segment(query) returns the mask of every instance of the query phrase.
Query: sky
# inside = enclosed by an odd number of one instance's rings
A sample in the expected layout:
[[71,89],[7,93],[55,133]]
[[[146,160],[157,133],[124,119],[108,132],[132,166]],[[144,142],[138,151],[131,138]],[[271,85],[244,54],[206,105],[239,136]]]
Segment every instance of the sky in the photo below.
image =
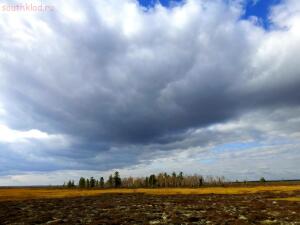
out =
[[[200,174],[204,176],[224,176],[229,180],[254,180],[264,177],[268,179],[300,179],[300,66],[298,60],[300,56],[300,0],[267,1],[221,0],[152,1],[148,0],[72,1],[42,1],[43,12],[29,7],[41,5],[40,1],[0,1],[0,186],[13,185],[50,185],[60,184],[69,179],[77,180],[82,176],[106,177],[115,170],[120,171],[121,176],[145,176],[152,173],[182,171],[186,174]],[[25,7],[17,10],[13,7],[19,4]]]

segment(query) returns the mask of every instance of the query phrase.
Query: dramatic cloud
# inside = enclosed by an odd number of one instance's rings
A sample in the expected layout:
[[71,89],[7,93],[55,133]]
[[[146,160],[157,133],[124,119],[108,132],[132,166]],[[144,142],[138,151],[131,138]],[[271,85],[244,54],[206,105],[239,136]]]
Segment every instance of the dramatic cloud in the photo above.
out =
[[[298,61],[300,57],[300,3],[296,0],[286,0],[271,8],[269,19],[270,27],[267,31],[254,19],[241,19],[244,12],[243,3],[239,1],[205,0],[190,0],[169,9],[158,4],[153,8],[143,8],[135,1],[128,0],[92,1],[66,1],[54,3],[55,10],[50,12],[2,12],[0,22],[0,173],[4,180],[25,173],[39,173],[44,171],[49,174],[64,171],[108,171],[112,169],[123,169],[124,173],[136,173],[148,171],[177,170],[227,176],[233,179],[244,179],[236,170],[243,171],[245,178],[254,179],[264,174],[271,178],[293,177],[300,173],[295,162],[300,156],[299,148],[300,126],[300,67]],[[277,157],[281,157],[284,161],[277,165],[279,161]],[[2,4],[13,4],[9,1]]]

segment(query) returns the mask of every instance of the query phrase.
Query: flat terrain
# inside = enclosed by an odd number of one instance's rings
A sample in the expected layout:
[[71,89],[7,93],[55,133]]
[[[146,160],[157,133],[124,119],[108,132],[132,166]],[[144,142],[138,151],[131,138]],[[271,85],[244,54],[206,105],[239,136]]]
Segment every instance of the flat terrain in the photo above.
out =
[[114,189],[96,190],[40,189],[0,189],[0,224],[123,224],[244,224],[300,224],[300,186],[295,184],[290,186],[268,186],[213,188],[185,189]]

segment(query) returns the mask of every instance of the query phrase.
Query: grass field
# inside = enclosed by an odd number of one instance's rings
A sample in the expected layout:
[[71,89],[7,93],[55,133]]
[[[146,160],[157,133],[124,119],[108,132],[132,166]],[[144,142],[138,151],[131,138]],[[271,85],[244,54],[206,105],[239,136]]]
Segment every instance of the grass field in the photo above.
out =
[[271,200],[274,200],[279,201],[277,200],[282,201],[289,201],[296,202],[300,202],[300,197],[289,197],[285,198],[275,198]]
[[236,187],[219,187],[185,188],[125,189],[82,189],[36,188],[0,188],[0,224],[94,224],[109,225],[154,224],[158,225],[173,224],[267,224],[300,224],[300,184],[290,185],[286,184],[278,185],[263,185]]
[[64,198],[86,196],[95,196],[103,194],[108,194],[117,193],[124,194],[141,193],[155,195],[168,195],[181,194],[185,195],[194,194],[200,195],[211,194],[226,194],[230,195],[243,194],[249,194],[262,192],[285,193],[291,193],[295,191],[300,191],[300,185],[281,186],[275,185],[277,186],[265,186],[243,187],[214,187],[194,188],[196,189],[188,188],[177,188],[135,189],[94,189],[90,190],[86,189],[65,189],[43,188],[6,188],[0,189],[0,201],[13,200],[37,199],[44,198]]

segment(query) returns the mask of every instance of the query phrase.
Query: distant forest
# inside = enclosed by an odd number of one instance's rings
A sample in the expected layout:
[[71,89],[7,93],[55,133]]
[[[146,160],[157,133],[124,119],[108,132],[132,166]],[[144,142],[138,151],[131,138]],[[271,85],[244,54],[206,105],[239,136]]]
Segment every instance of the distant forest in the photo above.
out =
[[131,177],[121,178],[121,177],[118,171],[114,172],[116,173],[110,175],[106,181],[103,177],[96,179],[93,177],[87,178],[81,177],[76,184],[74,180],[70,180],[67,182],[65,182],[63,186],[69,188],[73,188],[77,187],[82,188],[152,188],[175,187],[190,187],[194,188],[196,187],[200,187],[204,185],[222,185],[226,182],[224,177],[216,177],[210,176],[204,177],[200,175],[184,175],[182,171],[178,173],[174,172],[171,174],[166,173],[152,174],[150,176],[142,177]]

